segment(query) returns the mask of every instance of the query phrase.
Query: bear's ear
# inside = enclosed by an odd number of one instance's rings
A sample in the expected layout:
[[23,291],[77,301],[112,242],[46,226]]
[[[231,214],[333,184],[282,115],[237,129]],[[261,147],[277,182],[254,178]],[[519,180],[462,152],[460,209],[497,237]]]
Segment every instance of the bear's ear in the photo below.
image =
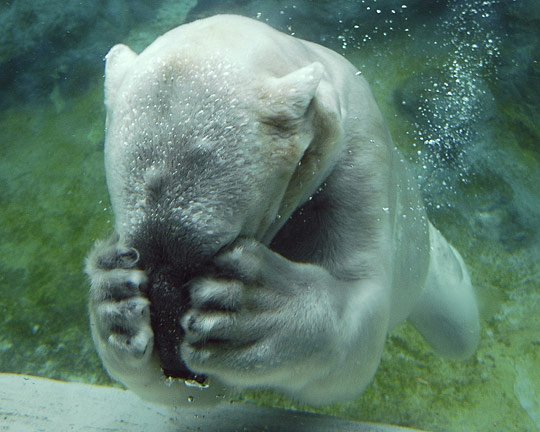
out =
[[105,103],[107,107],[110,107],[113,101],[126,73],[133,63],[137,56],[137,54],[124,44],[117,44],[109,51],[105,58],[106,62],[105,71]]
[[322,64],[317,61],[311,64],[279,78],[273,78],[265,84],[267,85],[262,97],[264,105],[263,111],[264,117],[272,123],[277,123],[294,121],[303,117],[307,110],[316,93],[324,72],[324,68]]

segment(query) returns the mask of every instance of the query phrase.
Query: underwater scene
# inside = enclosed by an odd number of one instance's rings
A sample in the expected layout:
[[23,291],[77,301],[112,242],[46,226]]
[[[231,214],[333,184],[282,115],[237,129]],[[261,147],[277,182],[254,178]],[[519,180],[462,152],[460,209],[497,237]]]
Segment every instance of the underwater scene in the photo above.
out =
[[396,144],[413,168],[430,221],[463,256],[471,275],[481,317],[480,344],[474,355],[465,360],[450,360],[437,356],[409,323],[402,324],[389,334],[375,378],[360,397],[350,402],[314,408],[269,391],[239,393],[235,400],[327,414],[351,420],[385,423],[432,431],[540,431],[540,121],[540,2],[536,0],[431,0],[272,0],[98,0],[91,5],[75,0],[13,0],[0,3],[0,274],[0,372],[27,374],[74,382],[118,386],[107,374],[92,342],[88,314],[89,281],[84,272],[85,258],[95,241],[110,236],[114,226],[104,168],[105,109],[104,104],[104,57],[112,46],[121,42],[139,53],[157,37],[179,25],[226,12],[254,18],[290,35],[326,46],[348,59],[369,83]]

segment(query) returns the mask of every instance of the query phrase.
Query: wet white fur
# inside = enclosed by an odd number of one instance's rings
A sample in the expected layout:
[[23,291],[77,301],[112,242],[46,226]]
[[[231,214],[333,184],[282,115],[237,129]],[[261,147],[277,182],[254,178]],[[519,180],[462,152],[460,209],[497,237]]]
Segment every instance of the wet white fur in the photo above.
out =
[[[138,56],[123,44],[113,47],[107,56],[105,92],[107,109],[106,170],[120,246],[129,246],[149,218],[170,225],[170,253],[189,260],[188,250],[195,241],[207,253],[217,253],[216,263],[238,275],[238,280],[226,281],[202,277],[192,284],[193,307],[182,320],[187,335],[182,347],[182,358],[192,370],[210,375],[211,387],[202,390],[164,380],[159,367],[144,296],[144,278],[138,269],[101,269],[97,261],[115,245],[99,243],[88,259],[87,270],[92,282],[90,309],[94,340],[109,374],[146,399],[177,405],[187,403],[189,395],[201,403],[213,403],[230,388],[272,388],[308,403],[321,404],[349,399],[360,394],[374,377],[388,332],[408,318],[438,352],[451,358],[467,358],[477,346],[479,327],[476,305],[468,273],[461,257],[428,221],[417,190],[399,153],[395,148],[367,84],[354,67],[337,54],[321,46],[285,35],[259,22],[242,17],[222,15],[184,25],[164,34]],[[128,300],[111,300],[106,291],[132,277],[136,290]],[[148,197],[149,185],[159,182],[160,205],[152,205]],[[120,316],[133,337],[119,335],[110,329]],[[211,300],[233,311],[199,309]],[[229,342],[208,348],[199,342],[216,337]]]

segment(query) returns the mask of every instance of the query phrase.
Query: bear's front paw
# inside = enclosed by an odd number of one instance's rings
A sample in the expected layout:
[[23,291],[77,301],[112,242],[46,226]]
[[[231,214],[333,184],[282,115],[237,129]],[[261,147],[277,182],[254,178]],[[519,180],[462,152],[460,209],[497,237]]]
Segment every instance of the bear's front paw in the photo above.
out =
[[91,280],[90,303],[90,310],[93,335],[101,355],[107,366],[117,369],[138,368],[148,361],[153,349],[153,334],[150,323],[150,302],[146,296],[147,284],[148,280],[145,272],[136,268],[139,257],[138,252],[134,249],[117,244],[113,239],[105,242],[98,243],[88,257],[86,265],[86,272]]
[[291,368],[298,371],[294,376],[300,381],[306,379],[314,364],[318,365],[325,357],[325,352],[331,345],[333,330],[332,314],[327,311],[329,304],[317,267],[290,262],[257,241],[241,239],[214,259],[215,269],[213,276],[198,278],[192,281],[190,287],[191,309],[183,316],[182,323],[185,336],[181,351],[183,359],[191,370],[216,376],[224,382],[237,386],[258,384],[279,387],[298,384],[287,382],[291,376]]

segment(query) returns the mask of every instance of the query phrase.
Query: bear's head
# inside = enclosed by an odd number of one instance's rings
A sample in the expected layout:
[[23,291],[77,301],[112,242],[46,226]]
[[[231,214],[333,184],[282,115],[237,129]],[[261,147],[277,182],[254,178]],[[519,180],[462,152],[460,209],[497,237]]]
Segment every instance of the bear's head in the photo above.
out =
[[164,254],[177,261],[191,261],[193,253],[210,256],[240,235],[269,242],[271,237],[297,207],[314,193],[331,168],[340,134],[335,110],[328,109],[328,85],[323,81],[324,69],[320,63],[313,63],[280,77],[254,77],[249,69],[234,62],[176,52],[164,56],[136,54],[124,45],[117,45],[107,54],[106,83],[107,130],[105,149],[107,179],[118,233],[127,242],[160,242]]
[[324,81],[324,67],[317,62],[295,69],[282,76],[258,76],[248,67],[232,60],[178,50],[158,52],[149,48],[138,56],[125,45],[116,45],[107,56],[105,91],[107,122],[105,153],[107,180],[118,233],[123,243],[139,250],[142,267],[149,273],[152,284],[149,296],[152,303],[153,325],[164,369],[172,370],[178,362],[178,342],[181,338],[179,320],[189,301],[182,293],[182,286],[194,276],[201,273],[206,263],[222,248],[240,236],[251,237],[268,243],[296,208],[314,193],[330,170],[336,156],[340,133],[334,105],[325,103],[332,88]]

